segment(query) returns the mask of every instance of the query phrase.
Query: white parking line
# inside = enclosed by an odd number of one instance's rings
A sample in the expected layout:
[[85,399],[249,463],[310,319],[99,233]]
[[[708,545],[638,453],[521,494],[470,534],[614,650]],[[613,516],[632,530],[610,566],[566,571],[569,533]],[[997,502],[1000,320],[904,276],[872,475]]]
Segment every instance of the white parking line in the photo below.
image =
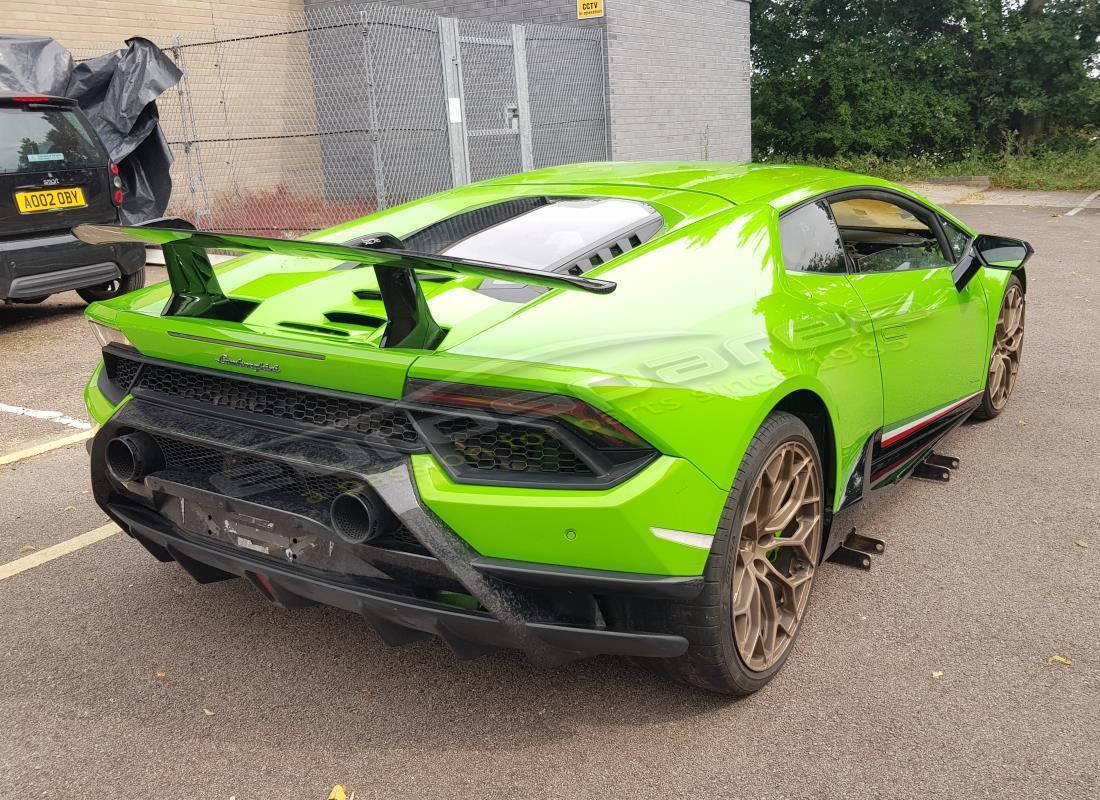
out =
[[90,545],[103,540],[121,531],[113,522],[101,527],[52,546],[20,558],[8,563],[0,565],[0,582],[23,572]]
[[82,430],[91,429],[91,423],[86,421],[69,417],[58,411],[38,410],[0,403],[0,412],[20,415],[55,423]]
[[16,463],[25,459],[90,439],[95,433],[96,429],[90,429],[79,433],[4,455],[0,455],[0,466]]
[[1088,207],[1090,203],[1094,201],[1098,197],[1100,197],[1100,190],[1097,190],[1085,198],[1080,205],[1067,212],[1066,216],[1073,216]]

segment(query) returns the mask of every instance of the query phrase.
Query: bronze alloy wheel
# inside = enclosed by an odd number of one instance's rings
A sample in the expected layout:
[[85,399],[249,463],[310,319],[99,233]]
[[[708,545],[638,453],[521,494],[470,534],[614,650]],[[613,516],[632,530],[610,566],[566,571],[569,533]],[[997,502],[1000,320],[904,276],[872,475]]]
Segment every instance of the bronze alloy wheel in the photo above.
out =
[[801,442],[789,441],[780,446],[770,455],[754,487],[742,521],[733,585],[732,615],[735,641],[742,661],[752,671],[762,671],[777,663],[790,644],[805,610],[813,579],[822,530],[823,506],[818,467],[813,453]]
[[989,401],[993,409],[998,412],[1004,408],[1014,388],[1021,359],[1025,317],[1025,302],[1020,283],[1012,282],[1006,292],[999,315],[995,332],[993,350],[988,379]]
[[695,687],[742,697],[758,690],[769,682],[790,655],[808,605],[815,568],[824,535],[824,491],[823,462],[813,433],[802,418],[778,409],[765,418],[749,444],[734,478],[703,572],[704,586],[698,595],[681,601],[635,602],[626,609],[627,616],[639,627],[683,636],[688,642],[688,649],[681,657],[651,660],[651,668]]

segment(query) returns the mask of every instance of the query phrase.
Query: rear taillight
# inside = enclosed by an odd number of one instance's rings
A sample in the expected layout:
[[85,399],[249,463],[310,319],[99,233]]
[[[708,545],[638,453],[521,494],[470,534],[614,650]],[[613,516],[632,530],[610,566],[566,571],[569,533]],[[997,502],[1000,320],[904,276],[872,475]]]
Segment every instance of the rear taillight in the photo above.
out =
[[111,183],[113,190],[112,201],[116,207],[121,207],[124,199],[123,184],[119,173],[119,169],[118,165],[112,162],[109,167],[112,176]]
[[462,483],[589,489],[606,488],[626,479],[658,456],[658,452],[642,438],[607,414],[578,399],[567,396],[438,381],[409,380],[404,398],[425,444],[452,477]]
[[474,410],[507,417],[519,417],[560,422],[579,433],[598,449],[637,449],[650,447],[642,438],[613,418],[583,401],[567,396],[507,389],[413,379],[409,381],[405,399],[421,404],[451,408]]
[[45,103],[50,102],[51,98],[44,96],[15,96],[10,98],[11,101],[17,103]]

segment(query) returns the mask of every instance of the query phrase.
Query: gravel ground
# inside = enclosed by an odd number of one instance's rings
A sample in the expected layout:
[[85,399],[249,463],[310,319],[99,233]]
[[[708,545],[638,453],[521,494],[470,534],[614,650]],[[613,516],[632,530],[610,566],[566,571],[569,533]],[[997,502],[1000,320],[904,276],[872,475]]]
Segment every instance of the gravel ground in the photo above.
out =
[[[539,670],[511,652],[460,662],[438,641],[389,650],[355,616],[325,607],[281,613],[241,581],[199,587],[173,565],[159,565],[133,542],[119,535],[0,582],[0,797],[322,799],[337,782],[361,798],[485,797],[1002,798],[1095,798],[1100,795],[1100,536],[1097,532],[1100,375],[1092,345],[1100,339],[1100,210],[1064,217],[1065,207],[964,205],[953,210],[980,229],[1028,237],[1039,250],[1030,268],[1027,350],[1016,393],[1007,411],[992,423],[964,425],[941,448],[963,462],[948,486],[910,480],[888,495],[865,521],[861,531],[889,542],[870,574],[831,565],[821,570],[804,633],[782,674],[758,695],[734,702],[668,684],[618,659],[597,659],[555,670]],[[81,385],[98,353],[73,295],[30,308],[0,307],[0,331],[6,350],[0,402],[83,417]],[[0,470],[0,564],[95,528],[107,521],[90,500],[84,447],[78,444]],[[0,413],[0,454],[73,433],[57,424]]]

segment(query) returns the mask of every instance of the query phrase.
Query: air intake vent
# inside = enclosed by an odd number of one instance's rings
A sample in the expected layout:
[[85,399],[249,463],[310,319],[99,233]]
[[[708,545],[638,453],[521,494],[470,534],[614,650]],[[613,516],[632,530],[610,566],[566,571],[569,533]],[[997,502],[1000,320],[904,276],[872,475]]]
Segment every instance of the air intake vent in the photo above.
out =
[[137,379],[134,392],[153,392],[187,401],[250,413],[281,420],[292,421],[365,436],[403,447],[415,446],[419,439],[406,411],[367,397],[361,400],[293,388],[287,385],[274,385],[262,380],[245,379],[203,371],[182,370],[158,364],[146,364]]
[[663,223],[660,218],[655,218],[632,232],[626,233],[610,241],[605,241],[602,245],[587,253],[578,261],[569,265],[565,271],[570,274],[579,275],[636,248],[653,237],[660,229]]
[[329,312],[324,315],[330,322],[347,325],[369,328],[377,328],[386,323],[386,319],[370,315],[352,312]]
[[304,323],[288,322],[283,322],[278,324],[283,328],[312,333],[317,333],[332,336],[346,337],[350,335],[348,331],[323,326]]

